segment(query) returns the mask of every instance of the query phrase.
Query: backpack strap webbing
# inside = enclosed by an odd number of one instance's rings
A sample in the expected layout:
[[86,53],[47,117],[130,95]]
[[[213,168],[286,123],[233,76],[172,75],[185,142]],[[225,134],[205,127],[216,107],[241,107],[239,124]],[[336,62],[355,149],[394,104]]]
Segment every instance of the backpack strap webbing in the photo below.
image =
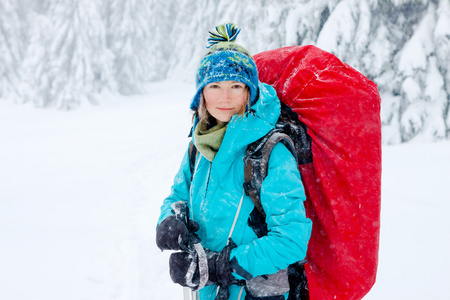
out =
[[192,140],[191,141],[189,145],[189,163],[191,174],[191,183],[193,178],[195,167],[195,163],[198,151],[194,144]]
[[293,155],[297,163],[297,156],[295,153],[295,148],[294,143],[290,137],[286,134],[275,129],[271,131],[264,137],[248,146],[246,154],[244,158],[244,180],[245,178],[244,187],[245,193],[250,196],[255,206],[265,219],[266,214],[261,204],[260,193],[262,183],[267,175],[269,158],[274,146],[281,141]]

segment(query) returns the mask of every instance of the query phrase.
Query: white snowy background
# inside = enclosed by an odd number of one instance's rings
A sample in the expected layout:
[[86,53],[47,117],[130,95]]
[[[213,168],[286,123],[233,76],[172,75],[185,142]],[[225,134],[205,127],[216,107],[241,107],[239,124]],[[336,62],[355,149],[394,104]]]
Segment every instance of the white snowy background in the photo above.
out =
[[382,96],[383,155],[382,215],[379,270],[376,285],[365,299],[450,299],[450,146],[449,137],[450,35],[450,0],[415,1],[335,0],[220,1],[93,0],[0,0],[0,300],[121,299],[181,299],[181,289],[171,283],[168,273],[168,253],[162,253],[155,246],[155,227],[161,202],[167,194],[188,142],[187,135],[190,125],[188,106],[194,90],[192,81],[195,67],[204,48],[208,28],[223,22],[234,21],[243,29],[239,41],[254,53],[283,46],[313,44],[332,52],[377,82]]

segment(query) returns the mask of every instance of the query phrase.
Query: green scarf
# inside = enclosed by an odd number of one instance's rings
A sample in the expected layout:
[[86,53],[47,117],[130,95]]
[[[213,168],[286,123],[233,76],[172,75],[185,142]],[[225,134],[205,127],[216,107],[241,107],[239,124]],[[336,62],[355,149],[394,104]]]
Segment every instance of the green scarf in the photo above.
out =
[[220,147],[227,128],[227,123],[222,123],[214,126],[208,129],[208,124],[201,122],[196,126],[194,133],[194,137],[196,144],[196,146],[200,153],[207,159],[212,162]]

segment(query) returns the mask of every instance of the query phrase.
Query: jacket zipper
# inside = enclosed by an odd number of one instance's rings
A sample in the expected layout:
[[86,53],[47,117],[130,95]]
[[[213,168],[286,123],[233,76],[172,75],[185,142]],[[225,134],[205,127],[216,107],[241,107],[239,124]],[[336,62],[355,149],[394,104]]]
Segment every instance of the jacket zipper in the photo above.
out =
[[[206,199],[210,178],[211,170],[212,166],[212,162],[210,162],[207,176],[207,180],[205,190],[204,195],[202,198],[202,202]],[[191,200],[191,218],[194,219],[193,214],[194,216],[193,199],[193,193],[192,195],[193,190],[191,188],[190,202]],[[195,168],[195,170],[194,174],[195,174],[200,162],[201,157],[202,158],[201,154],[198,158],[198,162]],[[200,203],[200,208],[202,204],[203,203]]]
[[205,189],[205,193],[203,199],[206,199],[206,197],[209,185],[210,177],[212,166],[212,162],[210,162],[207,178],[206,186]]

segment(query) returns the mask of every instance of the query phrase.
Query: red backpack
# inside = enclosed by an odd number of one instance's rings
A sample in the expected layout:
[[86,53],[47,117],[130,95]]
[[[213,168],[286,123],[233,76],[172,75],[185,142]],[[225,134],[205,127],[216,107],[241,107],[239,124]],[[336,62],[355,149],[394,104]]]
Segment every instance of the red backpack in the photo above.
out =
[[[309,290],[309,299],[360,299],[367,294],[375,282],[378,260],[381,190],[381,141],[380,98],[376,85],[360,73],[341,61],[335,56],[313,46],[294,46],[263,52],[254,56],[258,69],[260,80],[274,87],[281,101],[292,109],[306,127],[307,139],[306,147],[297,148],[299,167],[307,198],[305,202],[306,213],[313,223],[312,234],[308,246],[305,269]],[[252,198],[258,207],[258,192]],[[302,161],[306,153],[308,157]]]

